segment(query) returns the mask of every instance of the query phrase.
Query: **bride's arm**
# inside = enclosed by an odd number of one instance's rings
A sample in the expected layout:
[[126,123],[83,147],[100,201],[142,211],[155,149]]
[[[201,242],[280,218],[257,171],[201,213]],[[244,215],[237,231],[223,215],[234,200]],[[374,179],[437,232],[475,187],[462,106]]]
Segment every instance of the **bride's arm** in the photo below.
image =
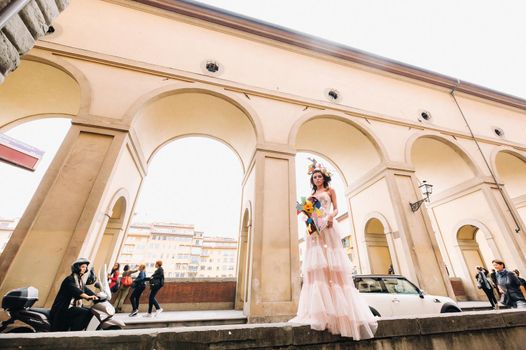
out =
[[327,218],[328,223],[327,227],[332,227],[333,221],[333,220],[338,213],[338,208],[336,194],[334,190],[335,189],[329,188],[328,194],[329,194],[332,203],[333,209],[328,215],[328,220]]

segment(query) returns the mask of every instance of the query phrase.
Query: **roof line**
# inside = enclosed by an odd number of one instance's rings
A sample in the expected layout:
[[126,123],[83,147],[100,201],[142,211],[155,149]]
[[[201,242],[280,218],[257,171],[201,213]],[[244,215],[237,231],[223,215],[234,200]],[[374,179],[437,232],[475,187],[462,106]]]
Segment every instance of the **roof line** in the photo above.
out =
[[526,110],[526,100],[521,98],[461,80],[367,52],[321,38],[296,31],[256,19],[231,12],[223,9],[189,0],[136,0],[137,2],[165,10],[227,27],[276,41],[359,64],[398,75],[425,82],[434,85],[464,93],[520,109]]

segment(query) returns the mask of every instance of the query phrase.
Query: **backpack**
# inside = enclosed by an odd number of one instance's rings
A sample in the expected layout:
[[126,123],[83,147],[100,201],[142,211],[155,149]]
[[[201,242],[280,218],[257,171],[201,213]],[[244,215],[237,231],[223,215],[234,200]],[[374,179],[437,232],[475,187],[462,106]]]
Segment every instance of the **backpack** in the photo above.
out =
[[122,277],[121,282],[122,286],[126,287],[130,287],[132,285],[133,281],[131,276],[129,275]]

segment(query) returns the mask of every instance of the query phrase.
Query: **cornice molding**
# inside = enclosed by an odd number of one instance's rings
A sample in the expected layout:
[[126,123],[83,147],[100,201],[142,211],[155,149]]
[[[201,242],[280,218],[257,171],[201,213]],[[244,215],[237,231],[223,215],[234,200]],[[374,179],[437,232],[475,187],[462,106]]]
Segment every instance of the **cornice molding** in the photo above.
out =
[[[332,115],[339,112],[343,113],[352,118],[365,119],[370,125],[371,121],[406,127],[418,130],[426,130],[456,138],[469,140],[473,139],[469,133],[427,123],[413,122],[396,116],[358,109],[350,106],[336,104],[276,91],[269,91],[265,89],[233,82],[221,80],[175,69],[113,56],[105,54],[67,46],[45,41],[38,41],[34,49],[60,57],[84,61],[162,77],[189,83],[199,83],[223,89],[226,91],[246,94],[311,108],[319,110],[321,114]],[[526,147],[518,142],[479,135],[475,135],[476,140],[489,144],[500,146],[504,145],[519,151],[526,151]]]
[[454,78],[373,54],[341,44],[254,19],[214,7],[190,1],[176,0],[136,0],[136,2],[181,15],[226,27],[275,41],[362,65],[371,68],[427,83],[495,102],[523,110],[526,110],[526,100]]

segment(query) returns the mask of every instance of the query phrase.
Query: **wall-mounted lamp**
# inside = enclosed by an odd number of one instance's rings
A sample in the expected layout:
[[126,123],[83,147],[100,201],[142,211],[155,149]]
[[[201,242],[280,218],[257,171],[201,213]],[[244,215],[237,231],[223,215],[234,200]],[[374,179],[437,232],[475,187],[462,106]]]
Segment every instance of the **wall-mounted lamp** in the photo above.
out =
[[419,209],[424,201],[430,202],[429,201],[429,195],[432,194],[433,186],[434,185],[429,184],[424,180],[423,182],[422,180],[422,185],[418,186],[421,191],[424,198],[414,203],[410,203],[411,211],[415,212]]

